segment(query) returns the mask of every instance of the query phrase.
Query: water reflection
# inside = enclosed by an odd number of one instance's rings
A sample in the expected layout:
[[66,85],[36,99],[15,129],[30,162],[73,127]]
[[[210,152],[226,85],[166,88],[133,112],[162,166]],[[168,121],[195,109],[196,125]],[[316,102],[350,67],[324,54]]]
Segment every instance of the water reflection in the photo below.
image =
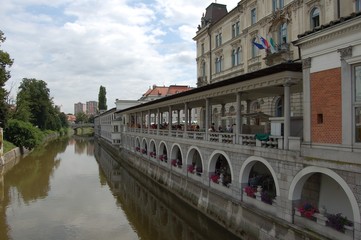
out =
[[95,156],[99,164],[105,175],[113,193],[117,196],[117,202],[125,212],[130,222],[136,230],[140,239],[159,240],[177,239],[184,240],[235,239],[240,239],[235,236],[214,222],[205,217],[196,210],[188,206],[147,179],[135,171],[131,174],[126,170],[107,152],[97,144],[95,144]]
[[46,146],[41,146],[35,149],[32,154],[22,159],[20,158],[16,166],[9,170],[6,176],[6,180],[5,182],[4,172],[1,177],[2,192],[0,210],[0,230],[4,229],[6,231],[0,231],[0,239],[9,239],[8,235],[10,228],[7,223],[6,218],[6,207],[12,202],[21,199],[26,204],[46,197],[50,188],[49,180],[55,169],[59,167],[61,159],[55,157],[60,153],[65,151],[67,145],[67,141],[55,141],[51,144]]

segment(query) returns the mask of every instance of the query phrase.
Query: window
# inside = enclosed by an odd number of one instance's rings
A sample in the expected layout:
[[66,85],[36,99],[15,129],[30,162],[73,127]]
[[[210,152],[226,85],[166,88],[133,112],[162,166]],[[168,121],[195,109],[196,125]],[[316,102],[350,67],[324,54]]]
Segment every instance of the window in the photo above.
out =
[[284,0],[272,0],[272,10],[275,11],[279,9],[282,9],[284,6]]
[[281,96],[276,102],[275,115],[277,117],[282,117],[283,115],[283,100]]
[[239,35],[240,31],[240,27],[239,22],[238,20],[236,23],[232,25],[232,36],[233,38]]
[[204,55],[204,43],[202,43],[201,46],[201,54]]
[[361,0],[356,0],[356,12],[357,12],[361,11]]
[[273,12],[277,10],[277,0],[272,0],[272,8]]
[[216,40],[215,38],[216,43],[216,47],[219,47],[222,43],[222,33],[220,33],[216,35]]
[[202,74],[202,78],[205,79],[206,75],[206,63],[204,62],[202,62],[202,67],[201,68]]
[[254,42],[258,41],[257,40],[255,36],[252,40],[251,45],[252,47],[251,52],[252,50],[251,54],[252,58],[255,58],[258,54],[258,48],[252,43]]
[[233,49],[232,54],[232,66],[236,66],[240,64],[241,62],[241,49],[239,46],[237,49]]
[[355,108],[355,141],[357,142],[361,142],[361,65],[357,65],[359,66],[355,66],[353,70],[354,72],[354,87],[355,91],[353,100]]
[[217,57],[216,60],[215,65],[216,73],[220,73],[222,69],[222,57]]
[[251,24],[255,24],[256,22],[256,8],[255,8],[251,10]]
[[284,23],[280,25],[280,27],[279,34],[280,32],[279,40],[279,44],[281,45],[285,43],[287,43],[287,23]]
[[318,8],[314,8],[311,12],[311,28],[314,28],[320,25],[320,13]]

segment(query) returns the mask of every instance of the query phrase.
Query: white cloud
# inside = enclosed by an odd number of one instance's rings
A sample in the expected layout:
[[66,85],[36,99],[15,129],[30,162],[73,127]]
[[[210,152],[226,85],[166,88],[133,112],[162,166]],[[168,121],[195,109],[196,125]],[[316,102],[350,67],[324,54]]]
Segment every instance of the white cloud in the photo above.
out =
[[[153,0],[143,1],[109,0],[105,1],[87,0],[3,0],[0,10],[0,28],[4,33],[8,40],[0,47],[9,53],[15,62],[11,70],[12,78],[7,82],[7,87],[20,83],[22,78],[34,78],[44,80],[47,84],[55,103],[63,106],[62,110],[66,112],[73,112],[74,103],[97,100],[100,85],[105,86],[107,91],[108,107],[113,107],[115,99],[137,99],[153,84],[163,85],[176,84],[196,85],[195,44],[192,39],[195,35],[196,29],[202,15],[206,8],[212,1],[208,0],[197,1],[191,0]],[[229,11],[236,5],[237,1],[228,1]],[[13,89],[13,95],[17,92]]]

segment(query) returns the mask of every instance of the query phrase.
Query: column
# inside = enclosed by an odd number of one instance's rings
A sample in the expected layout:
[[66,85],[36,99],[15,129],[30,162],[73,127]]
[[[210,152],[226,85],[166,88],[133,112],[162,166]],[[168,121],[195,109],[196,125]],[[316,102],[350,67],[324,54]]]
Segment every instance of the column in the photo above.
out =
[[188,116],[189,120],[189,122],[188,120],[190,127],[192,124],[192,108],[190,108],[188,109],[189,115]]
[[206,103],[205,112],[206,110],[205,117],[205,126],[206,140],[210,139],[208,137],[208,132],[209,132],[208,130],[210,126],[210,111],[209,106],[210,108],[209,98],[206,99]]
[[188,125],[188,119],[189,121],[188,116],[188,103],[186,102],[185,101],[184,106],[185,121],[184,128],[184,133],[186,133]]
[[143,111],[141,111],[141,122],[140,120],[141,124],[140,127],[141,125],[141,132],[143,132]]
[[170,106],[168,106],[168,112],[169,110],[168,119],[168,124],[169,136],[171,136],[172,126],[172,107]]
[[303,143],[306,144],[310,144],[311,142],[311,98],[310,93],[311,95],[310,80],[310,79],[311,58],[307,58],[302,61],[303,75]]
[[284,86],[284,149],[287,150],[289,149],[289,145],[290,127],[290,83],[285,83]]
[[160,110],[161,109],[157,108],[157,119],[158,117],[157,122],[157,135],[159,135],[160,123]]
[[226,129],[227,126],[225,125],[227,125],[224,120],[221,119],[225,116],[225,104],[221,104],[221,111],[220,124],[222,127],[222,129]]
[[352,100],[348,95],[352,92],[351,69],[350,65],[347,61],[348,58],[352,57],[352,46],[341,49],[337,49],[340,54],[341,62],[341,86],[342,92],[341,96],[342,102],[342,144],[351,148],[353,140],[351,136],[354,136],[353,128],[352,124],[353,120],[349,118],[353,117]]
[[179,126],[180,124],[180,110],[177,110],[177,122]]
[[148,133],[149,135],[149,131],[151,127],[151,113],[149,109],[148,111],[148,117],[147,115],[148,123]]
[[[246,113],[249,114],[250,112],[250,108],[251,100],[246,100]],[[251,118],[247,117],[247,125],[250,125],[250,119]]]
[[242,124],[241,123],[241,92],[238,92],[236,96],[236,121],[235,132],[236,136],[235,141],[234,143],[238,144],[239,143],[239,139],[240,137]]

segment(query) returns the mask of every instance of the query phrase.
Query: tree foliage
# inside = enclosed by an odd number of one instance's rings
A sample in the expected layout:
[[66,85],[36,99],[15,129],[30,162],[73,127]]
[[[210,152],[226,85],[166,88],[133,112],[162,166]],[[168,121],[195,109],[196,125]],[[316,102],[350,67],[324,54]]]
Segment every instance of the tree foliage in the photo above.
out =
[[107,105],[106,92],[106,88],[102,86],[100,86],[98,97],[98,102],[99,106],[98,104],[99,111],[103,110],[107,110]]
[[83,112],[79,112],[75,115],[76,117],[76,121],[74,122],[79,123],[87,123],[88,121],[88,116]]
[[[10,71],[7,70],[7,68],[12,66],[13,62],[13,61],[8,53],[3,51],[0,48],[0,126],[4,127],[5,124],[7,120],[8,106],[6,102],[6,98],[8,93],[5,89],[5,84],[8,79],[10,79]],[[0,29],[0,46],[1,48],[1,44],[7,39],[4,36],[4,34]]]
[[43,134],[40,129],[34,127],[31,123],[13,119],[10,119],[7,124],[4,134],[6,140],[11,142],[17,146],[22,147],[24,147],[28,149],[32,149],[36,146],[40,144],[43,138]]
[[58,130],[65,126],[62,121],[60,117],[60,113],[59,109],[54,106],[52,99],[50,96],[50,91],[47,87],[47,83],[42,80],[24,78],[21,83],[19,87],[19,91],[17,95],[16,106],[16,110],[14,116],[17,119],[25,122],[29,122],[38,127],[42,130]]

